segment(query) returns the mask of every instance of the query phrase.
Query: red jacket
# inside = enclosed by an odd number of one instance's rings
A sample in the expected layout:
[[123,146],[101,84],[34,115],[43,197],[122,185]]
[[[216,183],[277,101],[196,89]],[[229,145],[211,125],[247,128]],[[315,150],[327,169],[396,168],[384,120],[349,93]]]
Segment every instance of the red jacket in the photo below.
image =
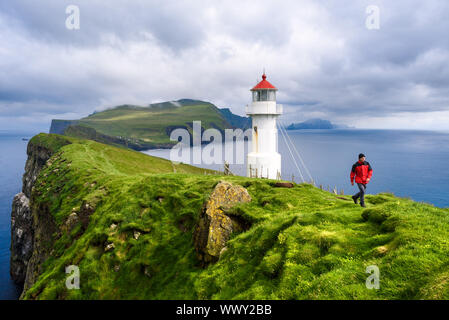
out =
[[352,167],[351,173],[350,175],[351,183],[353,183],[354,182],[354,178],[355,176],[355,181],[357,183],[367,184],[371,178],[372,176],[373,171],[368,161],[360,162],[362,161],[357,161]]

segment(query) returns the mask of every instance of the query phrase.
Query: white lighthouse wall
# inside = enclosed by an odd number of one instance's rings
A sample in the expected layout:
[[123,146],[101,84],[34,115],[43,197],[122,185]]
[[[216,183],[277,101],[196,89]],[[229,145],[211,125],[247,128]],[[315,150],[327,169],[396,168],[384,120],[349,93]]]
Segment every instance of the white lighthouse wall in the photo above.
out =
[[276,122],[278,115],[272,114],[253,114],[252,117],[253,124],[252,149],[248,156],[248,165],[247,170],[248,176],[255,177],[260,177],[273,179],[277,178],[281,171],[281,157],[277,150],[277,144],[278,134],[276,126]]
[[252,116],[254,114],[278,114],[281,112],[280,111],[276,102],[277,101],[253,101],[246,111],[247,114]]
[[253,128],[252,143],[252,151],[260,153],[270,153],[277,152],[277,136],[278,134],[276,126],[277,115],[267,114],[261,115],[252,115],[252,124]]
[[281,171],[281,156],[278,152],[270,154],[249,153],[247,159],[247,177],[255,177],[273,179],[278,179],[278,174],[280,177]]

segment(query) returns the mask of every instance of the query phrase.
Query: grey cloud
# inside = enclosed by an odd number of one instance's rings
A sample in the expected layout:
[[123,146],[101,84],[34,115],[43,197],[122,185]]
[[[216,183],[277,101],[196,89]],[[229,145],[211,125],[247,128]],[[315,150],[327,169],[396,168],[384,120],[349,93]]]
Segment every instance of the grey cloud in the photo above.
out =
[[[108,36],[112,35],[121,39],[145,41],[144,33],[151,33],[163,45],[175,50],[196,45],[205,34],[201,22],[200,3],[171,1],[145,1],[141,0],[129,1],[122,0],[110,1],[93,0],[89,1],[75,1],[67,0],[55,1],[47,0],[39,1],[17,0],[12,2],[0,2],[0,11],[4,14],[23,24],[30,37],[51,43],[84,46],[97,46],[107,43]],[[67,6],[74,4],[80,8],[80,29],[77,33],[67,29],[65,23],[67,15],[65,11]]]
[[[323,1],[229,1],[223,2],[199,1],[108,1],[102,0],[78,1],[81,12],[81,30],[72,32],[65,28],[65,7],[77,1],[29,1],[0,2],[0,117],[23,117],[24,111],[47,120],[54,116],[80,117],[98,109],[122,103],[146,103],[181,98],[196,98],[210,101],[243,115],[243,106],[250,101],[249,91],[265,66],[269,78],[279,89],[278,100],[286,106],[286,120],[297,121],[317,115],[351,123],[355,114],[363,118],[389,117],[401,113],[413,123],[412,113],[449,112],[449,39],[446,34],[449,29],[449,3],[442,1]],[[378,4],[381,10],[381,30],[365,29],[366,5]]]

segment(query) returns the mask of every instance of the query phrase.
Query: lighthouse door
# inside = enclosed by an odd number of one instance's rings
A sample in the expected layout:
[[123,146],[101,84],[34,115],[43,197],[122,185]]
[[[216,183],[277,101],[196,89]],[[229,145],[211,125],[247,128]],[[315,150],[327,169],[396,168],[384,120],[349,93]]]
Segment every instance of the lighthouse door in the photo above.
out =
[[253,138],[254,138],[253,140],[255,144],[255,148],[253,149],[257,154],[258,152],[258,135],[257,126],[254,126],[254,131]]

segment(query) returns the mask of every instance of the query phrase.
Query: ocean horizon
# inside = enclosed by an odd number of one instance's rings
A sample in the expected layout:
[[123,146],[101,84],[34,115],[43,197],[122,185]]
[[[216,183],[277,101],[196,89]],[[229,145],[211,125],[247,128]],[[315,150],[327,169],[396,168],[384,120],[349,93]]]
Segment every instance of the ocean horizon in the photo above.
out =
[[[443,175],[436,170],[446,164],[449,157],[449,131],[412,130],[396,129],[354,129],[319,129],[287,130],[288,135],[301,156],[316,186],[322,186],[326,189],[342,191],[346,194],[353,194],[359,191],[356,186],[351,186],[349,177],[352,166],[356,161],[359,153],[364,153],[373,168],[373,177],[368,185],[367,194],[374,194],[385,192],[393,193],[400,197],[407,197],[419,202],[426,202],[439,207],[449,207],[449,198],[444,190],[449,190],[449,174]],[[304,178],[303,180],[291,156],[285,141],[279,133],[278,151],[282,154],[282,180],[293,180],[297,183],[310,182],[309,176],[294,153],[297,162]],[[170,149],[154,149],[142,152],[170,160]],[[235,175],[246,176],[246,164],[236,164],[230,163],[230,169]],[[221,164],[197,164],[189,163],[206,169],[223,170],[224,154]],[[223,145],[224,152],[233,146]],[[248,145],[245,141],[245,155],[248,150]],[[241,140],[234,143],[243,143]],[[237,149],[234,145],[234,154]]]

